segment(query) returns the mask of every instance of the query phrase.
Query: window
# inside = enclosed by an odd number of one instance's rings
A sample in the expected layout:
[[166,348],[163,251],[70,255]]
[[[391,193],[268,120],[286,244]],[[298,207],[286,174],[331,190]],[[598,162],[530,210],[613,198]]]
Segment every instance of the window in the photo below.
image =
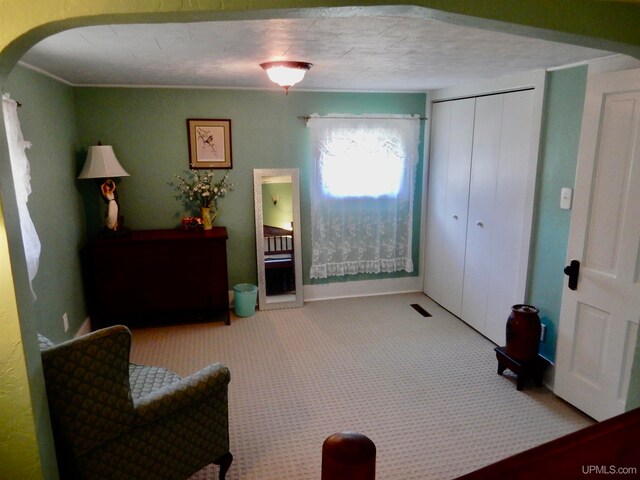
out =
[[357,197],[364,198],[368,197],[373,198],[384,196],[397,196],[400,191],[405,164],[404,157],[398,148],[397,144],[388,140],[384,131],[361,128],[356,130],[344,128],[332,131],[326,140],[321,159],[322,165],[321,172],[323,192],[329,196],[339,198]]
[[312,255],[311,278],[322,278],[352,274],[403,271],[413,272],[411,244],[415,171],[418,159],[419,131],[419,119],[411,116],[359,117],[341,117],[333,115],[326,117],[312,116],[309,120],[313,144],[314,178],[312,188]]

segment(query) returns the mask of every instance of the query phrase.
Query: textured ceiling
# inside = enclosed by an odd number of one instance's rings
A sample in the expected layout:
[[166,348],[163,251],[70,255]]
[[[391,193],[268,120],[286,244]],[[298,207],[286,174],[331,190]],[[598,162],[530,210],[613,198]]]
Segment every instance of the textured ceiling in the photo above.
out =
[[238,88],[278,88],[269,82],[259,64],[266,61],[284,59],[310,62],[315,64],[301,84],[292,88],[303,90],[394,91],[422,91],[457,84],[473,79],[496,77],[514,72],[561,66],[610,55],[608,52],[445,23],[437,20],[403,16],[363,16],[340,18],[310,18],[225,21],[193,23],[109,25],[74,29],[49,37],[33,47],[22,59],[23,63],[45,71],[74,85],[176,86]]

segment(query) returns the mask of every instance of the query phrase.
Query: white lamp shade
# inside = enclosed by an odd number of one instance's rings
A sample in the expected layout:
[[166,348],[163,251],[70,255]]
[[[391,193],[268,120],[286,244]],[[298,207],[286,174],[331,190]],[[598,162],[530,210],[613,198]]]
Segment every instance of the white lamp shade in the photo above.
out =
[[90,146],[84,166],[77,179],[108,178],[130,176],[119,163],[111,146],[107,145],[98,145],[96,146]]

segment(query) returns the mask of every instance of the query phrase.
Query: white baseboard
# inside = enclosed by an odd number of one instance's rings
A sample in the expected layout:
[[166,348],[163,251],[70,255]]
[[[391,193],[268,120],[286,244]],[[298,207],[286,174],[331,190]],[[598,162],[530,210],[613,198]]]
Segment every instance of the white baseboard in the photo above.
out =
[[414,277],[405,277],[389,279],[341,282],[327,284],[309,285],[304,285],[304,301],[312,301],[356,297],[370,296],[399,293],[405,293],[422,291],[421,277],[416,276]]

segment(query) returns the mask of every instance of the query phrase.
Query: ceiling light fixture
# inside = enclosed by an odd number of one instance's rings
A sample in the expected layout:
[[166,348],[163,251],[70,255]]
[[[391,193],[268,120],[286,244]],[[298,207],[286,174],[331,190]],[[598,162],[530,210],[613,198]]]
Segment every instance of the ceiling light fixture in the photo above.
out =
[[304,77],[306,72],[312,67],[311,63],[295,61],[274,61],[260,64],[260,65],[266,72],[270,80],[282,86],[287,94],[290,87],[301,81]]

